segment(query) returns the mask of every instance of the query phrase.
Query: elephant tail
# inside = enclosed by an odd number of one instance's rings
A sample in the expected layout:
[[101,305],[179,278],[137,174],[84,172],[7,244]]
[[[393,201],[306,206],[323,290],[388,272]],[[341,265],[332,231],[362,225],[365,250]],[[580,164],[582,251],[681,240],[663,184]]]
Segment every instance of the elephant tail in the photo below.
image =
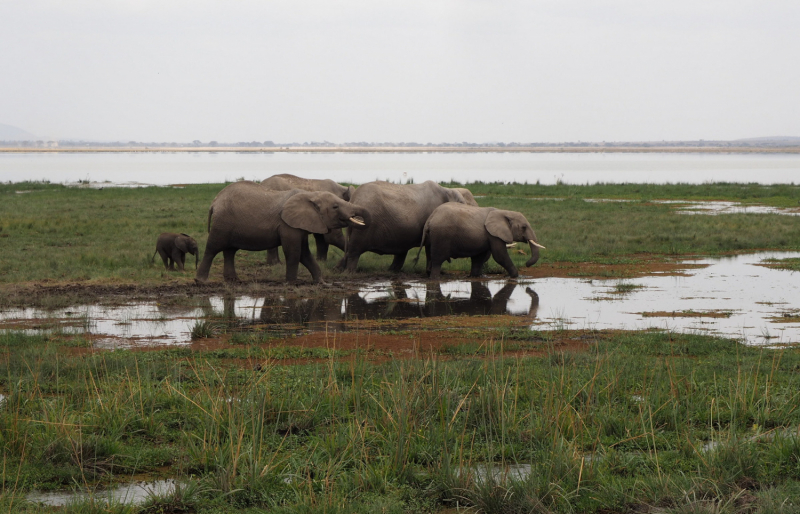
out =
[[151,264],[155,262],[154,261],[155,256],[158,252],[158,247],[151,258]]
[[210,227],[213,211],[213,204],[212,204],[209,209],[207,223],[207,230],[210,234]]
[[422,239],[419,246],[418,251],[413,263],[413,265],[415,268],[417,264],[420,256],[421,251],[424,246],[429,227],[428,223],[426,222],[425,227],[424,225]]

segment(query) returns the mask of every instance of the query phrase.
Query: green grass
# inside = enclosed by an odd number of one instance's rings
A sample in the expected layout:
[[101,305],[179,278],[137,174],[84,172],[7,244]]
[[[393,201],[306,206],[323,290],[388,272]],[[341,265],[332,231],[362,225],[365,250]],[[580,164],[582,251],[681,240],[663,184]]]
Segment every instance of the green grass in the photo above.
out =
[[[65,336],[29,336],[16,333],[0,334],[0,388],[7,396],[0,408],[0,449],[2,456],[0,504],[11,512],[38,512],[23,500],[26,491],[109,483],[142,474],[176,477],[189,483],[183,490],[135,508],[80,502],[64,512],[225,512],[235,508],[253,512],[434,512],[457,504],[485,512],[625,512],[649,505],[685,511],[741,512],[745,499],[754,512],[779,512],[784,501],[796,503],[800,489],[800,373],[800,351],[758,349],[707,336],[650,332],[590,333],[584,351],[562,353],[548,343],[553,334],[514,329],[512,346],[486,340],[482,349],[468,345],[446,351],[452,360],[395,360],[374,364],[361,357],[297,366],[266,364],[257,370],[230,362],[231,354],[177,349],[138,353],[125,351],[77,353],[65,350],[77,345]],[[544,357],[505,356],[526,341],[544,341]],[[504,465],[529,463],[531,472],[522,476],[501,474]]]
[[721,182],[700,184],[610,184],[576,185],[565,184],[549,185],[510,183],[479,183],[463,185],[456,183],[442,183],[448,187],[468,187],[474,195],[535,197],[548,198],[565,198],[620,199],[637,201],[668,200],[679,200],[702,201],[724,200],[763,204],[778,207],[800,207],[800,185],[788,184],[763,185],[755,183],[746,184]]
[[[481,205],[520,211],[528,218],[547,250],[542,250],[540,262],[636,262],[638,253],[656,254],[667,257],[694,254],[712,254],[763,249],[800,250],[800,232],[793,217],[770,214],[731,214],[715,216],[688,216],[676,214],[670,205],[648,203],[649,198],[728,199],[797,206],[800,186],[767,186],[723,184],[661,186],[641,185],[555,186],[484,184],[469,184]],[[0,184],[0,285],[34,281],[153,285],[175,280],[187,283],[194,279],[191,265],[185,273],[165,272],[159,260],[151,262],[158,234],[165,231],[190,233],[204,249],[208,206],[223,184],[189,185],[182,189],[153,187],[137,189],[111,188],[100,190],[80,189],[41,183]],[[284,273],[283,266],[264,267],[265,252],[238,252],[237,267],[245,280],[280,281]],[[388,268],[392,256],[363,255],[358,266],[367,273],[381,273]],[[322,265],[324,278],[339,277],[332,267],[342,255],[340,250],[332,248],[328,262]],[[611,197],[638,200],[624,203],[589,203],[582,200],[591,197]],[[469,259],[458,259],[444,269],[469,271]],[[221,280],[221,255],[212,266],[212,280]],[[412,266],[413,250],[404,271],[422,274],[423,264]],[[519,267],[527,260],[527,256],[512,252],[512,258]],[[529,200],[529,196],[566,198],[562,201]],[[503,270],[490,259],[489,272],[500,274]],[[310,278],[301,266],[301,279]],[[32,193],[16,194],[26,189]]]
[[800,271],[800,258],[793,258],[779,259],[772,258],[768,259],[764,259],[764,263],[773,268],[782,269],[793,271]]

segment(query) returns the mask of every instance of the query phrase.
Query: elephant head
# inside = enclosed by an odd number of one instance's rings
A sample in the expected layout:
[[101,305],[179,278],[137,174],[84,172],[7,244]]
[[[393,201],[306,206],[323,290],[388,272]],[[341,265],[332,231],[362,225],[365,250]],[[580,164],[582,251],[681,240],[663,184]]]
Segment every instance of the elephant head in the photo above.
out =
[[281,219],[291,227],[318,234],[325,234],[332,230],[347,227],[363,228],[370,223],[370,214],[365,208],[354,205],[328,192],[303,192],[291,196],[283,205],[281,212]]
[[196,240],[187,234],[181,233],[175,240],[175,246],[181,251],[195,256],[196,260],[196,268],[197,268],[199,252],[198,247]]
[[499,210],[496,209],[489,212],[486,218],[485,227],[489,234],[498,238],[508,244],[516,241],[529,243],[531,253],[531,257],[525,264],[526,267],[530,267],[538,261],[539,255],[539,248],[545,248],[537,242],[537,238],[527,219],[521,213],[513,211]]

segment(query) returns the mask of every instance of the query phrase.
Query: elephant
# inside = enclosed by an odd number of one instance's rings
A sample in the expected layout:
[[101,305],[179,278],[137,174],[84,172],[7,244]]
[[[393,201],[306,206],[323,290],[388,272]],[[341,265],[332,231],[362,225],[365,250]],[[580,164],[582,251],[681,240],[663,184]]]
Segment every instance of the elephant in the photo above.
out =
[[370,214],[366,208],[353,205],[329,192],[310,192],[297,189],[286,191],[273,191],[258,183],[247,181],[241,181],[226,186],[216,197],[209,208],[208,219],[209,234],[204,255],[196,274],[196,283],[206,283],[212,262],[219,252],[223,252],[224,260],[223,275],[226,281],[238,281],[234,263],[235,252],[239,250],[260,251],[283,246],[286,262],[286,282],[296,283],[298,266],[301,262],[310,272],[314,283],[321,283],[321,271],[309,250],[308,233],[322,234],[348,226],[370,226]]
[[464,199],[467,205],[478,206],[478,204],[470,190],[465,188],[450,188],[460,193]]
[[[343,186],[329,179],[307,179],[288,174],[277,174],[264,180],[260,183],[271,190],[280,191],[295,189],[300,189],[306,191],[327,191],[349,202],[356,187],[351,186]],[[324,234],[314,234],[316,245],[316,260],[321,261],[326,261],[329,247],[331,245],[335,246],[341,250],[345,251],[345,238],[341,230],[336,229]],[[267,265],[279,264],[280,260],[277,248],[268,250]]]
[[166,270],[171,271],[175,271],[175,263],[178,267],[178,271],[184,271],[185,255],[188,253],[196,257],[196,269],[199,252],[196,240],[187,234],[169,233],[161,233],[157,240],[156,250],[151,259],[153,263],[156,253],[160,255],[163,261]]
[[537,238],[527,219],[520,213],[515,211],[501,210],[490,207],[483,208],[452,203],[447,203],[440,206],[431,214],[424,227],[420,250],[424,246],[426,250],[427,269],[431,279],[440,279],[442,262],[451,258],[471,257],[472,261],[470,277],[480,276],[483,265],[490,256],[507,271],[511,278],[516,278],[519,273],[508,254],[507,246],[512,246],[514,241],[527,242],[531,250],[531,257],[524,265],[529,267],[536,263],[539,257],[539,248],[545,248],[537,242]]
[[401,270],[408,252],[412,248],[418,246],[426,220],[436,207],[447,202],[465,203],[463,196],[458,191],[446,188],[432,181],[416,184],[399,185],[383,181],[376,181],[363,184],[357,188],[351,199],[351,204],[368,209],[372,216],[372,223],[363,230],[348,230],[347,248],[344,256],[335,268],[355,272],[361,254],[368,251],[380,254],[393,254],[394,258],[389,270],[397,272]]

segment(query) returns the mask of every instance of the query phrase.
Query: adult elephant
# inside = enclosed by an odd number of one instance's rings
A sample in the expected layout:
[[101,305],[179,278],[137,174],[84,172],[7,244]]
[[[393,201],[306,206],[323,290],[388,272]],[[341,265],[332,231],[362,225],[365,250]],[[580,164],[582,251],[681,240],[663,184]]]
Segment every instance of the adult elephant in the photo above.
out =
[[314,283],[319,283],[321,278],[320,268],[309,251],[308,233],[321,234],[348,226],[369,226],[370,217],[367,209],[355,206],[328,192],[309,192],[296,189],[288,191],[272,191],[260,184],[248,181],[240,181],[227,186],[219,193],[210,206],[208,217],[209,233],[203,258],[196,274],[196,281],[201,284],[207,281],[213,259],[219,252],[223,252],[224,262],[223,275],[226,281],[238,280],[234,264],[235,253],[239,250],[260,251],[283,246],[286,262],[286,282],[296,282],[298,266],[301,262],[311,274]]
[[[297,189],[308,191],[327,191],[346,201],[350,201],[352,195],[355,190],[353,186],[343,186],[329,179],[306,179],[290,174],[278,174],[263,180],[261,184],[271,190],[282,191]],[[333,245],[343,251],[345,250],[345,238],[341,229],[336,229],[324,234],[314,234],[316,245],[316,257],[318,261],[326,261],[329,247]],[[267,265],[279,264],[280,260],[277,248],[268,250],[267,259]]]
[[472,261],[470,277],[480,276],[483,264],[491,257],[507,271],[510,277],[514,278],[518,276],[518,271],[508,254],[507,247],[516,241],[530,244],[531,258],[524,264],[528,267],[536,263],[539,257],[539,248],[545,248],[537,242],[537,237],[524,215],[515,211],[501,210],[490,207],[485,208],[449,203],[440,206],[431,214],[424,227],[420,251],[422,246],[426,248],[427,269],[432,280],[440,277],[442,263],[451,258],[471,257]]
[[478,206],[478,204],[470,190],[463,188],[451,188],[454,190],[460,192],[464,200],[467,205]]
[[399,185],[383,181],[376,181],[360,185],[351,198],[351,204],[367,209],[372,217],[372,223],[363,230],[348,230],[347,250],[336,268],[355,272],[361,254],[368,251],[383,255],[389,254],[395,255],[389,271],[400,271],[409,250],[418,246],[426,220],[436,207],[448,202],[465,203],[463,196],[456,190],[445,188],[432,181],[416,184]]

